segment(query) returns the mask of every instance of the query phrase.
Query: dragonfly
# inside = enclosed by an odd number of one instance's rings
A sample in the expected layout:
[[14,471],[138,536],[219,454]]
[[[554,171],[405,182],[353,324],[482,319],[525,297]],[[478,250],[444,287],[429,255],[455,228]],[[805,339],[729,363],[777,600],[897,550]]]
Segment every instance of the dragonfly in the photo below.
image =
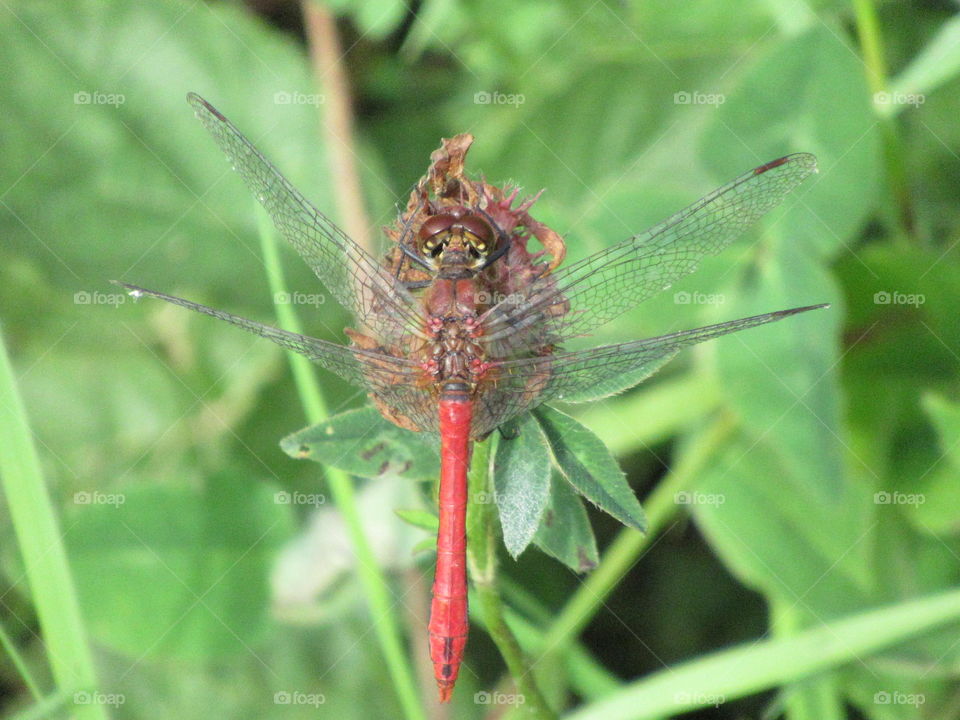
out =
[[[789,154],[751,169],[654,227],[568,265],[563,265],[564,240],[528,214],[533,200],[515,203],[516,194],[463,175],[463,157],[473,138],[459,134],[432,155],[431,172],[420,183],[388,236],[396,242],[381,260],[357,244],[306,199],[227,118],[199,95],[187,95],[196,115],[285,238],[361,328],[344,330],[352,342],[343,344],[293,333],[158,291],[120,282],[134,297],[150,296],[227,322],[302,355],[367,392],[384,417],[402,427],[439,436],[441,463],[438,496],[439,521],[435,574],[428,627],[430,653],[441,703],[451,700],[468,636],[466,554],[467,471],[473,443],[541,404],[575,397],[584,391],[613,393],[647,378],[685,347],[827,306],[796,307],[649,338],[579,350],[563,350],[563,342],[586,335],[692,272],[703,257],[718,253],[818,169],[814,155]],[[527,251],[526,243],[533,236],[545,246],[538,254]]]

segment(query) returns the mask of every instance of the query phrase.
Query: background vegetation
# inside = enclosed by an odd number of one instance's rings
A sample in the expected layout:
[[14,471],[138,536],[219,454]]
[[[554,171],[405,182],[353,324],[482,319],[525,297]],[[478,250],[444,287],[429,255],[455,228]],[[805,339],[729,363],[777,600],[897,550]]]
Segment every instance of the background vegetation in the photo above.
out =
[[[423,636],[432,557],[413,548],[429,535],[395,517],[394,508],[429,508],[427,484],[403,479],[357,482],[357,503],[368,519],[363,532],[388,584],[383,594],[370,557],[358,564],[329,483],[318,465],[288,458],[277,443],[309,420],[280,350],[207,318],[117,294],[109,279],[136,282],[268,322],[275,316],[252,201],[184,103],[186,91],[197,91],[230,116],[319,208],[344,214],[338,191],[351,189],[336,159],[345,147],[355,152],[368,218],[358,227],[376,237],[443,137],[467,130],[477,137],[469,165],[495,182],[514,179],[531,192],[547,187],[534,215],[564,234],[574,259],[644,229],[752,166],[792,151],[815,152],[821,169],[758,229],[669,291],[602,329],[590,343],[636,338],[796,305],[830,302],[833,308],[689,350],[646,386],[592,406],[566,408],[614,449],[653,522],[647,540],[591,508],[602,563],[590,583],[534,548],[499,565],[507,612],[551,704],[578,717],[706,717],[872,718],[960,718],[960,514],[960,388],[958,384],[960,188],[960,26],[954,3],[844,1],[628,2],[336,2],[342,52],[311,67],[307,48],[322,49],[294,3],[30,1],[1,6],[0,321],[12,364],[0,373],[0,469],[7,502],[0,509],[0,625],[5,652],[0,667],[4,717],[232,718],[251,717],[487,717],[523,713],[489,636],[476,624],[452,710],[435,706]],[[340,341],[346,318],[297,259],[283,250],[288,289],[304,298],[295,308],[308,333]],[[330,412],[363,406],[362,393],[318,372]],[[342,70],[354,95],[355,137],[332,122]]]

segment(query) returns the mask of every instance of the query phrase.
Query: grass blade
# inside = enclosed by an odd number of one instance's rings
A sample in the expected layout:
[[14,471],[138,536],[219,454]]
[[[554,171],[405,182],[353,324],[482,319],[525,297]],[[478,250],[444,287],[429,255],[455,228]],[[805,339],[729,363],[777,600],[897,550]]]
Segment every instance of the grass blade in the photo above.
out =
[[960,621],[960,589],[872,610],[830,622],[783,639],[765,640],[705,656],[701,659],[667,669],[635,683],[605,700],[591,705],[568,716],[566,720],[641,720],[672,716],[694,708],[726,701],[792,682],[839,665],[860,659],[895,644],[911,639],[946,623]]
[[[62,532],[41,472],[29,425],[0,329],[0,479],[9,507],[34,605],[40,622],[47,655],[55,681],[62,692],[96,686],[96,675],[62,538]],[[79,720],[106,720],[105,708],[98,703],[74,706],[74,716]]]

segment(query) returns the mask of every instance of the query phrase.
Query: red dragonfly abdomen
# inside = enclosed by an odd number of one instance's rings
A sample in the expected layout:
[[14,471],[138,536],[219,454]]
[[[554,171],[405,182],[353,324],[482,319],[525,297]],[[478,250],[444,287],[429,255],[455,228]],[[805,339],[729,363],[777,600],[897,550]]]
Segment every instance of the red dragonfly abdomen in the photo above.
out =
[[439,427],[441,435],[441,471],[439,491],[439,526],[437,542],[437,558],[429,627],[430,652],[439,691],[440,702],[448,702],[457,678],[468,635],[466,561],[466,531],[467,475],[471,450],[470,435],[472,404],[465,383],[450,383],[443,389],[439,405]]

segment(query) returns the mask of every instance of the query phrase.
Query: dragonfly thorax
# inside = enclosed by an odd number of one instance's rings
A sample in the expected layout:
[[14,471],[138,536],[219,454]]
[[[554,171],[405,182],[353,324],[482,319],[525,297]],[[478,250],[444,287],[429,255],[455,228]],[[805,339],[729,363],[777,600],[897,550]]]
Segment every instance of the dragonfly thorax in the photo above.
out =
[[490,366],[485,359],[485,352],[478,340],[479,329],[473,316],[450,315],[445,317],[433,317],[428,326],[428,331],[431,337],[428,359],[425,363],[425,368],[432,377],[434,382],[444,387],[451,383],[462,383],[473,390]]

